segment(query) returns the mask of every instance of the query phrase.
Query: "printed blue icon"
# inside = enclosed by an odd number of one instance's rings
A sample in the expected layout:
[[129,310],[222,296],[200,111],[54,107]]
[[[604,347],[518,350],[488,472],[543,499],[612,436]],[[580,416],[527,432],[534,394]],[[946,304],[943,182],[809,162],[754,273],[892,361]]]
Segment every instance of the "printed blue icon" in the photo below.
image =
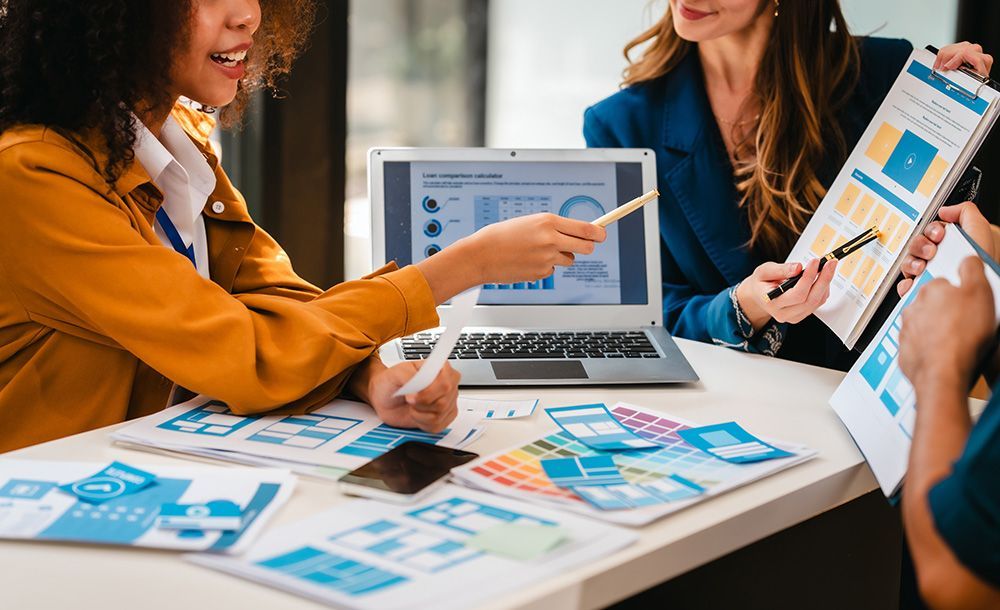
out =
[[248,437],[248,440],[307,449],[315,449],[334,439],[362,422],[358,419],[316,414],[306,414],[286,417]]
[[413,429],[403,429],[381,424],[338,451],[338,453],[363,457],[371,459],[379,456],[396,446],[407,441],[414,441],[435,444],[449,433],[450,428],[438,433],[429,433]]
[[905,130],[881,172],[910,192],[914,193],[937,153],[938,149],[909,130]]
[[437,572],[477,557],[481,555],[480,551],[466,547],[461,543],[428,531],[419,530],[386,520],[379,520],[366,525],[332,535],[329,540],[345,547],[374,554],[414,569],[431,573]]
[[236,503],[228,500],[216,500],[205,503],[192,504],[166,503],[160,507],[158,517],[157,526],[166,529],[189,530],[238,530],[242,523],[242,510]]
[[678,435],[689,444],[717,458],[733,463],[745,463],[792,456],[793,454],[762,441],[745,430],[734,421],[706,426],[679,430]]
[[647,483],[572,487],[573,492],[600,510],[615,510],[640,508],[692,498],[705,493],[705,488],[685,478],[675,474],[671,474]]
[[225,404],[217,401],[211,401],[203,405],[195,408],[156,426],[159,428],[174,431],[213,436],[224,437],[252,423],[256,418],[231,415]]
[[557,523],[494,506],[458,498],[450,498],[407,513],[408,516],[418,520],[448,528],[462,533],[474,535],[501,524],[512,523],[535,525],[557,526]]
[[656,443],[643,439],[621,424],[608,410],[603,403],[546,409],[546,413],[566,432],[593,449],[602,450],[619,450],[640,449],[658,447]]
[[22,479],[10,479],[2,486],[0,486],[0,498],[9,498],[29,500],[37,500],[42,498],[51,490],[56,487],[56,483],[46,481],[42,481]]
[[59,489],[76,496],[82,501],[92,503],[99,503],[126,495],[133,494],[156,482],[156,476],[152,474],[116,461],[95,474],[80,480],[60,486]]
[[592,456],[544,459],[539,462],[541,466],[550,480],[559,487],[566,487],[625,484],[626,480],[621,475],[611,455],[597,455]]
[[441,209],[439,204],[437,200],[429,196],[425,196],[422,200],[422,205],[423,209],[429,213],[436,213]]
[[429,220],[424,226],[423,230],[425,235],[429,237],[434,237],[439,236],[442,230],[442,224],[436,220]]
[[[898,351],[899,335],[901,328],[901,319],[898,314],[893,320],[868,359],[863,364],[860,370],[861,375],[873,390],[877,389],[890,369],[894,365]],[[916,281],[908,293],[901,312],[908,306],[922,286],[934,277],[925,271]],[[898,405],[893,402],[885,403],[891,414],[895,415],[898,410]],[[897,383],[891,383],[895,387]]]
[[343,556],[332,554],[310,546],[306,546],[272,558],[257,562],[257,566],[278,572],[314,585],[334,590],[352,596],[358,596],[381,591],[408,581],[406,577],[375,566],[365,564]]

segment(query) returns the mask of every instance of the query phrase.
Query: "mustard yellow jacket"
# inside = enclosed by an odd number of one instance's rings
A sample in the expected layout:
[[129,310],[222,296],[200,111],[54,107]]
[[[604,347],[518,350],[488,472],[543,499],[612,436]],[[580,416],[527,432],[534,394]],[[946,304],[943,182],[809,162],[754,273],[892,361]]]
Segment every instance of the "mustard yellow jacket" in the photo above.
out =
[[[111,189],[99,175],[87,137],[68,138],[45,126],[20,126],[0,134],[0,452],[104,426],[165,408],[173,384],[226,401],[235,412],[248,415],[284,406],[301,411],[325,403],[342,389],[354,367],[369,357],[384,342],[437,324],[433,295],[418,268],[389,266],[362,280],[346,282],[324,292],[297,276],[282,248],[250,219],[244,199],[226,176],[207,141],[214,122],[204,114],[179,105],[172,112],[213,167],[218,184],[204,210],[212,281],[201,278],[187,259],[159,242],[152,225],[163,196],[138,162],[133,164]],[[212,210],[216,201],[224,203],[221,213]]]

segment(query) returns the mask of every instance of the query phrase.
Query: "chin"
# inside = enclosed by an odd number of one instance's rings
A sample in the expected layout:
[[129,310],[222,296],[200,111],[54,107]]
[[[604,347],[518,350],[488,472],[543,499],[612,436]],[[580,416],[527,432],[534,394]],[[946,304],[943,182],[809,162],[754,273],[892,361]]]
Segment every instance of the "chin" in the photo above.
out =
[[675,19],[673,22],[674,30],[678,37],[688,42],[696,43],[720,37],[713,27],[704,27],[699,24],[693,24],[685,22],[680,19]]

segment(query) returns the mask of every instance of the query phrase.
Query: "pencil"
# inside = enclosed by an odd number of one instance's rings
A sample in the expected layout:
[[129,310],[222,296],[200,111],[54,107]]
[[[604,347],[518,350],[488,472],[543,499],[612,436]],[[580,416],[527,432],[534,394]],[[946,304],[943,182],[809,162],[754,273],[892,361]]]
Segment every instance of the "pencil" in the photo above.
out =
[[598,226],[605,227],[629,214],[660,196],[658,190],[654,189],[614,209],[595,220],[590,223]]
[[[856,251],[861,249],[861,247],[879,238],[881,234],[877,226],[873,226],[864,233],[856,237],[830,252],[820,259],[818,270],[822,270],[825,265],[828,261],[842,259]],[[765,301],[770,301],[780,296],[795,286],[802,275],[801,273],[786,280],[765,295]]]

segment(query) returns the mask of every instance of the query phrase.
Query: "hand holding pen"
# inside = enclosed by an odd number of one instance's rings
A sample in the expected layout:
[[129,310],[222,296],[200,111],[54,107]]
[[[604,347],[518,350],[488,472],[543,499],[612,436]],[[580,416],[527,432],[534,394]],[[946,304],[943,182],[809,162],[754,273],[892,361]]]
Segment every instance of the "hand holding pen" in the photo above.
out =
[[[874,226],[866,232],[845,243],[824,256],[819,261],[817,270],[822,271],[823,267],[830,261],[839,260],[859,250],[864,246],[880,237],[878,226]],[[765,295],[765,299],[769,301],[777,298],[788,291],[796,285],[802,276],[800,274],[786,280]]]

